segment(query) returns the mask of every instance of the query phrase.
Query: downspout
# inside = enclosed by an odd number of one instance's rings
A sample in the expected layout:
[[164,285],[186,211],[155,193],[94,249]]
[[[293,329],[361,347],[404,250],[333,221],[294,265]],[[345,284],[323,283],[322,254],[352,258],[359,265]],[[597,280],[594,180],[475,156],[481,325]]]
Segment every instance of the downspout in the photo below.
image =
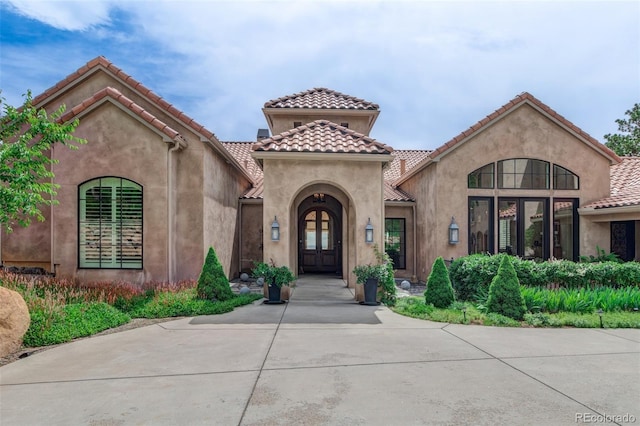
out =
[[[50,266],[49,271],[55,275],[56,275],[55,264],[55,229],[54,225],[55,221],[54,208],[54,197],[52,193],[50,197],[51,202],[50,207]],[[51,158],[50,169],[52,176],[50,179],[53,188],[54,182],[54,174],[55,144],[51,144]]]
[[417,234],[416,211],[416,207],[415,202],[412,206],[413,224],[413,277],[415,277],[415,281],[418,282],[417,269]]
[[173,180],[172,153],[182,148],[180,140],[177,138],[172,141],[173,145],[168,151],[167,160],[167,171],[168,175],[167,180],[167,257],[167,280],[169,283],[173,282],[173,241],[174,237],[173,220],[174,209],[173,206],[174,202],[173,197]]
[[244,205],[241,199],[238,202],[238,240],[239,238],[238,245],[238,269],[239,276],[242,272],[242,236],[243,238],[242,229],[243,229],[242,222],[242,210]]

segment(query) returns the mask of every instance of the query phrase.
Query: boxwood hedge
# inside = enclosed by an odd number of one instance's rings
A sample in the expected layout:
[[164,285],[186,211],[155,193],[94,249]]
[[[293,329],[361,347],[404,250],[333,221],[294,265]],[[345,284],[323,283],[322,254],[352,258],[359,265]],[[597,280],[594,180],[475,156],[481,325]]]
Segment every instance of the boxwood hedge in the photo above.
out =
[[[604,287],[621,288],[632,286],[640,286],[640,262],[617,263],[613,262],[587,263],[578,263],[566,260],[555,260],[539,262],[512,257],[511,262],[516,272],[521,285],[527,287],[567,288],[571,289]],[[455,259],[450,266],[449,274],[458,300],[485,300],[492,278],[496,275],[502,259],[506,254],[487,255],[483,254],[476,254]]]

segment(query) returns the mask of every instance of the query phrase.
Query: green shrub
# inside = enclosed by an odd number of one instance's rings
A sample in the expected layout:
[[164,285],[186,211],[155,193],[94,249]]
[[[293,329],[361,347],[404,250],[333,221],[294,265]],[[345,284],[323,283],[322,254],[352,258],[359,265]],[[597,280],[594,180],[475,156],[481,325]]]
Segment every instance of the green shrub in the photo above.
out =
[[442,257],[438,257],[434,262],[429,276],[427,282],[427,287],[424,293],[425,297],[425,304],[432,304],[437,308],[446,308],[454,302],[454,293],[446,266]]
[[521,323],[518,321],[507,316],[495,312],[491,312],[486,315],[483,321],[483,325],[489,326],[512,327],[520,327]]
[[394,311],[400,314],[416,318],[427,319],[434,310],[433,305],[426,305],[423,298],[411,297],[399,298],[396,305]]
[[609,287],[601,287],[593,289],[549,289],[540,287],[532,288],[521,287],[521,291],[528,310],[532,312],[546,312],[553,313],[562,311],[576,313],[592,313],[601,308],[604,312],[627,311],[634,311],[640,307],[640,288],[636,287],[613,288]]
[[63,343],[79,337],[85,337],[107,329],[119,326],[130,321],[130,317],[104,302],[97,303],[84,303],[64,305],[58,309],[46,309],[42,307],[30,310],[31,322],[28,330],[23,338],[23,344],[28,347],[41,346]]
[[198,298],[193,290],[187,290],[177,293],[164,292],[156,294],[152,299],[129,314],[135,318],[163,318],[183,316],[211,315],[231,312],[236,307],[248,304],[254,301],[262,298],[262,294],[234,295],[231,299],[224,301],[218,301],[206,300]]
[[197,284],[197,294],[200,299],[207,300],[214,300],[223,301],[231,299],[234,295],[230,287],[229,282],[218,259],[213,247],[210,247]]
[[526,311],[526,307],[524,299],[521,293],[519,280],[508,256],[503,258],[496,276],[492,280],[489,291],[489,297],[487,301],[487,306],[488,312],[496,313],[518,320],[522,319]]
[[590,255],[588,256],[580,256],[580,262],[586,263],[607,262],[611,262],[622,263],[623,261],[617,254],[612,252],[608,254],[606,254],[605,250],[600,248],[599,246],[596,246],[597,256]]
[[580,289],[607,286],[616,288],[629,287],[638,287],[640,283],[640,262],[633,262],[619,263],[614,262],[578,263],[567,260],[554,260],[542,262],[536,262],[519,258],[501,253],[496,255],[476,254],[456,259],[451,265],[450,272],[451,281],[458,300],[484,301],[490,284],[497,271],[502,258],[509,256],[522,286],[527,287],[556,287]]

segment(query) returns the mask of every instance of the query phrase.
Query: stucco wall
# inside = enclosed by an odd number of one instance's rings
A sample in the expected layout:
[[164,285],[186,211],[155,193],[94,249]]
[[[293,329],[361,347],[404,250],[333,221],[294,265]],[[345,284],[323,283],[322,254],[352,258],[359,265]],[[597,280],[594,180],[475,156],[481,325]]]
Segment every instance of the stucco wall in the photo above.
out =
[[193,191],[193,198],[203,197],[203,226],[204,230],[202,238],[205,251],[204,256],[210,246],[214,247],[220,261],[228,277],[232,278],[238,276],[239,270],[238,247],[239,242],[238,215],[239,196],[250,184],[245,180],[239,180],[232,170],[230,166],[211,150],[208,146],[204,146],[204,164],[202,180],[203,186],[201,193]]
[[273,259],[276,263],[289,266],[292,270],[297,271],[297,206],[294,201],[299,193],[306,187],[319,184],[325,184],[336,189],[327,192],[341,201],[346,212],[342,229],[354,233],[348,245],[342,248],[347,252],[346,259],[343,263],[343,270],[350,286],[355,284],[355,277],[351,272],[355,264],[376,262],[371,245],[365,243],[364,232],[369,217],[374,228],[374,242],[382,248],[384,220],[382,166],[380,162],[350,161],[336,157],[336,161],[317,161],[301,159],[264,159],[264,198],[263,223],[271,224],[275,215],[279,219],[281,236],[280,241],[275,242],[270,240],[270,228],[265,226],[263,234],[265,259]]
[[369,116],[357,116],[346,114],[327,115],[326,113],[322,114],[301,114],[299,109],[296,114],[284,115],[286,114],[273,116],[273,135],[276,135],[294,128],[294,122],[301,122],[303,125],[316,120],[328,120],[339,125],[344,122],[348,123],[348,128],[357,132],[367,135],[369,134]]
[[400,218],[405,219],[405,245],[406,249],[405,268],[401,269],[395,268],[395,278],[404,278],[411,279],[417,277],[414,260],[415,256],[414,239],[415,235],[414,231],[413,214],[414,209],[410,206],[386,205],[385,208],[385,219],[396,218]]
[[[251,184],[219,153],[226,150],[215,142],[206,147],[201,135],[195,133],[133,88],[101,69],[96,69],[46,100],[45,109],[52,111],[64,103],[69,110],[105,87],[113,87],[182,135],[188,141],[188,148],[172,153],[170,163],[173,179],[170,199],[167,194],[169,145],[162,140],[167,137],[152,130],[131,112],[108,102],[89,112],[82,112],[76,135],[89,140],[88,144],[73,152],[63,148],[55,150],[60,162],[54,169],[57,183],[61,185],[57,195],[61,205],[53,207],[54,217],[49,218],[49,209],[43,209],[47,221],[2,237],[2,258],[27,265],[48,266],[51,262],[51,238],[54,242],[54,263],[59,264],[58,273],[63,276],[74,276],[85,281],[118,279],[135,282],[175,280],[197,278],[209,246],[214,246],[227,274],[236,273],[239,268],[238,232],[236,224],[238,198]],[[78,184],[99,176],[116,176],[133,180],[143,186],[144,220],[144,234],[143,271],[77,269],[77,202]]]
[[255,262],[263,261],[263,208],[262,203],[250,202],[241,205],[241,210],[240,239],[241,243],[240,248],[240,271],[249,273],[253,267]]
[[[468,254],[468,196],[485,196],[494,197],[496,211],[498,197],[540,197],[579,198],[581,205],[608,195],[609,191],[609,160],[551,120],[528,105],[523,105],[469,140],[460,144],[437,162],[430,165],[401,186],[416,197],[418,206],[419,264],[422,279],[427,275],[436,256],[442,256],[447,259]],[[571,171],[580,177],[580,190],[560,190],[472,189],[467,189],[467,174],[489,163],[510,158],[535,158],[557,164]],[[591,225],[588,221],[580,220],[580,253],[585,254],[595,250],[595,244],[608,247],[608,231]],[[460,242],[456,245],[448,244],[448,228],[453,215],[460,228]],[[497,219],[494,211],[494,252],[497,248]]]
[[[68,277],[75,276],[84,281],[121,280],[136,282],[166,279],[166,245],[167,199],[166,195],[167,173],[166,167],[167,145],[158,134],[143,126],[135,119],[110,103],[106,103],[82,118],[81,123],[76,132],[77,136],[87,139],[88,143],[75,152],[58,147],[54,152],[60,163],[55,166],[56,182],[61,186],[58,192],[59,205],[54,210],[55,263],[59,264],[58,274]],[[143,271],[77,269],[78,186],[85,181],[104,176],[115,176],[129,179],[143,186]]]

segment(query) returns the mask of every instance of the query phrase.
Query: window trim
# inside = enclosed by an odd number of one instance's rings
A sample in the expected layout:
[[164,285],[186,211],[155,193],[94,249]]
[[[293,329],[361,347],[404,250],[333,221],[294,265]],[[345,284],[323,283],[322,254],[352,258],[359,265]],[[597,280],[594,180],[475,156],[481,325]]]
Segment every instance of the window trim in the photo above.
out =
[[384,248],[385,254],[387,250],[386,246],[387,220],[397,220],[401,221],[402,231],[392,231],[395,232],[401,232],[401,241],[399,255],[398,257],[402,259],[404,263],[403,267],[394,264],[394,269],[399,270],[407,270],[407,254],[406,256],[407,247],[406,218],[402,217],[385,217],[385,230],[384,228],[385,235],[384,242],[385,246]]
[[[571,170],[556,163],[553,163],[553,189],[556,190],[580,190],[580,177],[572,171]],[[577,188],[558,188],[557,183],[556,167],[557,167],[569,173],[574,176],[577,180]]]
[[471,205],[473,201],[488,201],[488,206],[489,210],[488,215],[488,231],[487,252],[491,254],[495,254],[495,223],[496,219],[495,214],[495,198],[492,196],[482,197],[484,196],[470,196],[468,199],[468,206],[467,210],[468,218],[467,234],[468,248],[467,253],[472,255],[472,248],[471,219]]
[[[77,188],[77,245],[77,268],[89,270],[144,270],[144,186],[136,181],[118,176],[108,175],[92,178],[80,183]],[[140,259],[139,266],[131,267],[123,267],[122,260],[119,263],[119,267],[108,267],[102,266],[100,261],[100,266],[81,266],[82,263],[80,246],[81,242],[81,235],[82,227],[81,223],[82,215],[81,209],[82,195],[82,187],[87,184],[96,181],[98,182],[98,186],[102,186],[100,182],[104,179],[119,179],[122,187],[122,182],[126,181],[138,186],[141,192],[140,209],[140,225],[141,229],[140,250]],[[122,235],[120,235],[120,244],[122,244]],[[102,226],[102,220],[99,225]]]
[[[494,189],[495,187],[496,171],[496,167],[495,162],[491,162],[480,167],[467,174],[467,189]],[[471,176],[476,172],[480,175],[491,175],[490,186],[471,186]],[[491,173],[484,173],[480,171],[483,169],[491,166]],[[479,180],[482,181],[482,179]]]
[[[580,248],[579,227],[580,223],[578,211],[579,203],[579,198],[574,198],[559,197],[550,199],[550,207],[552,210],[552,215],[551,220],[553,224],[552,233],[555,232],[555,219],[556,215],[555,206],[556,202],[572,202],[572,219],[573,223],[572,230],[573,234],[572,238],[573,250],[573,259],[568,259],[575,262],[579,261],[580,255]],[[554,235],[552,234],[550,242],[550,245],[553,245],[553,241]]]
[[[547,191],[551,189],[551,162],[543,160],[536,158],[510,158],[497,161],[496,172],[497,188],[503,190],[545,190]],[[543,176],[546,176],[546,187],[533,187],[529,188],[504,186],[502,177],[504,174],[504,170],[502,173],[500,172],[501,164],[510,161],[516,161],[519,160],[536,161],[546,165],[547,167],[546,174]],[[528,176],[541,176],[541,174],[534,174],[532,173]],[[517,173],[512,173],[515,175]]]
[[[542,247],[543,247],[542,259],[546,260],[550,259],[550,248],[551,244],[550,227],[549,221],[553,219],[550,216],[550,206],[554,200],[550,197],[535,197],[499,196],[497,201],[496,218],[498,222],[497,237],[499,243],[500,239],[499,208],[502,201],[513,201],[517,202],[516,219],[517,246],[513,255],[523,257],[525,245],[525,236],[524,221],[522,217],[525,202],[542,202],[544,211],[542,229],[544,230],[543,235]],[[500,252],[499,246],[497,251]]]

